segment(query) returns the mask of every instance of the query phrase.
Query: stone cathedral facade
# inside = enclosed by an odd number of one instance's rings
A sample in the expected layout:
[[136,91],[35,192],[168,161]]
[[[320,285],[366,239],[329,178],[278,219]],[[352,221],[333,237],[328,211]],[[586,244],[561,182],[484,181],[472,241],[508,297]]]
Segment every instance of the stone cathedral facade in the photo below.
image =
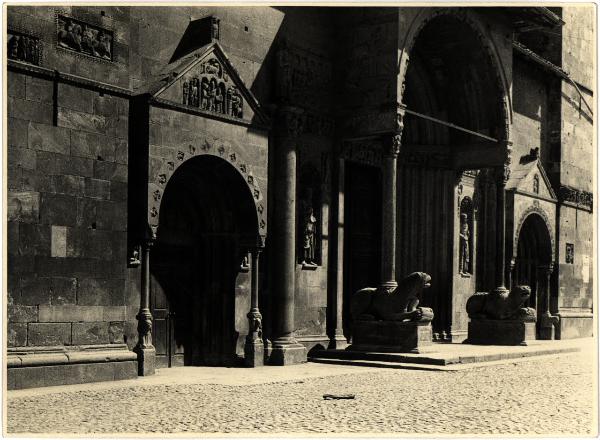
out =
[[305,361],[311,349],[344,347],[353,336],[349,295],[365,286],[393,289],[409,272],[422,271],[432,276],[422,304],[433,309],[433,342],[464,341],[467,331],[466,299],[475,292],[527,283],[533,291],[528,304],[537,312],[537,338],[558,339],[592,336],[593,315],[594,64],[595,12],[591,5],[557,7],[353,8],[339,7],[222,7],[8,6],[7,20],[7,274],[8,388],[127,378],[176,365],[284,365]]

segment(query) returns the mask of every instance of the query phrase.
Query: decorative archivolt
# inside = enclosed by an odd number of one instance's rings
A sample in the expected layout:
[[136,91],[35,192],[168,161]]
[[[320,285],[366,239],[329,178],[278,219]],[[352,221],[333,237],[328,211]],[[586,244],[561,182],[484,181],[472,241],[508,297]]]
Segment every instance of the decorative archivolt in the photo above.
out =
[[551,252],[551,261],[555,262],[555,246],[554,229],[547,214],[544,209],[540,206],[538,201],[534,200],[532,205],[525,209],[519,218],[513,239],[513,258],[516,259],[517,255],[519,237],[523,226],[528,217],[532,215],[538,215],[543,220],[550,238]]
[[227,142],[218,140],[213,142],[205,140],[199,145],[190,143],[176,151],[173,157],[163,157],[159,159],[160,163],[157,170],[150,178],[148,185],[148,223],[153,230],[157,228],[159,222],[161,201],[162,197],[170,179],[177,169],[185,162],[197,156],[209,155],[218,157],[227,162],[242,176],[251,195],[255,206],[259,235],[264,237],[267,231],[266,194],[261,189],[252,169],[241,153],[237,149]]
[[[401,44],[401,54],[399,60],[398,71],[399,77],[402,81],[401,94],[404,94],[406,74],[410,60],[410,55],[419,36],[424,27],[435,18],[446,15],[450,15],[467,24],[477,37],[491,62],[497,87],[501,92],[501,107],[503,123],[503,131],[500,138],[505,141],[511,141],[510,128],[512,120],[512,104],[509,91],[510,89],[498,50],[493,40],[488,34],[483,25],[472,13],[464,8],[421,8],[420,12],[416,15],[409,27],[404,40]],[[403,96],[398,96],[401,101]]]

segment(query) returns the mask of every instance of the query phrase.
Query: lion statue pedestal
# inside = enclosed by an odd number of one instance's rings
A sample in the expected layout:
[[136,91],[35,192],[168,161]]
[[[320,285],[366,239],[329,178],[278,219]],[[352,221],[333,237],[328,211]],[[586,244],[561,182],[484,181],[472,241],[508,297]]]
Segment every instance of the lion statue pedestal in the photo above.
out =
[[527,341],[536,340],[536,311],[532,308],[522,306],[528,300],[532,290],[527,286],[516,286],[510,291],[500,288],[488,293],[477,293],[469,298],[466,305],[467,312],[471,320],[468,326],[468,338],[464,343],[487,345],[527,345]]
[[433,311],[429,308],[418,306],[423,290],[429,287],[431,278],[427,273],[415,272],[402,280],[396,288],[390,291],[382,288],[368,288],[357,291],[352,297],[351,308],[353,319],[353,344],[347,348],[354,351],[389,352],[405,352],[420,353],[428,350],[432,345],[432,337],[431,322],[433,318]]

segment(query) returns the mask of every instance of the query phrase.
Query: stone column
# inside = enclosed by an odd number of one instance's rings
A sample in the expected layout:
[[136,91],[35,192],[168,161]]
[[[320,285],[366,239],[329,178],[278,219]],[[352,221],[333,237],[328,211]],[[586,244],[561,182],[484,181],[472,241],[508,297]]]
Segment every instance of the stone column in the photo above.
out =
[[383,176],[382,183],[382,225],[381,280],[380,289],[389,292],[393,291],[397,286],[395,270],[396,266],[396,205],[397,163],[397,158],[400,151],[401,134],[394,134],[387,141],[389,145],[385,145],[382,167]]
[[294,336],[295,325],[294,320],[295,297],[296,235],[296,146],[298,137],[301,131],[301,110],[294,107],[287,106],[279,109],[277,123],[276,143],[274,154],[274,191],[273,240],[274,280],[273,291],[275,306],[272,348],[270,362],[276,365],[284,365],[305,362],[307,358],[305,347],[297,342]]
[[508,290],[505,285],[506,265],[506,203],[505,188],[510,175],[509,161],[504,166],[496,169],[496,256],[495,287],[494,292],[503,293]]
[[329,349],[342,349],[348,346],[343,330],[344,277],[343,259],[344,255],[344,202],[345,180],[345,159],[341,158],[337,158],[336,174],[336,185],[337,201],[335,211],[336,217],[332,219],[335,223],[331,230],[334,231],[335,245],[330,247],[330,254],[333,258],[329,261],[333,261],[332,267],[329,276],[335,279],[335,291],[331,300],[335,315],[336,316],[332,319],[334,328],[330,330],[330,336]]
[[[541,266],[538,271],[538,274],[541,275],[543,282],[537,285],[541,284],[543,287],[544,300],[543,305],[543,312],[541,315],[541,320],[539,325],[540,329],[539,333],[540,339],[551,340],[555,339],[555,326],[558,322],[558,317],[551,315],[550,308],[550,293],[551,295],[550,286],[551,286],[550,279],[553,269],[553,265],[551,262],[549,265]],[[542,306],[542,304],[538,304],[538,308]]]
[[264,344],[262,338],[262,316],[259,310],[258,299],[259,265],[259,259],[260,253],[263,249],[263,245],[255,246],[251,251],[251,308],[247,315],[249,322],[248,334],[246,338],[245,349],[244,347],[245,355],[244,361],[246,366],[253,367],[264,365]]
[[138,375],[143,376],[151,375],[155,373],[155,348],[152,343],[152,315],[150,309],[150,250],[153,244],[152,239],[146,239],[142,245],[141,278],[141,287],[140,308],[136,317],[138,321],[138,341],[133,350],[138,356]]

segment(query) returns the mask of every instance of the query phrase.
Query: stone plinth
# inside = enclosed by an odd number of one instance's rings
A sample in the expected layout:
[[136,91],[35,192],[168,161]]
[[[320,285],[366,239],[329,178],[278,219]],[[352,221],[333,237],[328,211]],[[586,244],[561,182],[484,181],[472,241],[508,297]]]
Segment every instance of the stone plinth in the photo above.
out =
[[473,319],[469,322],[468,331],[468,338],[464,343],[488,345],[527,345],[527,342],[536,339],[536,321],[508,320]]
[[264,344],[262,340],[255,342],[246,342],[244,349],[245,353],[244,360],[244,365],[248,367],[254,367],[263,366],[265,362],[264,361],[265,355]]
[[353,332],[353,344],[347,348],[350,350],[359,351],[394,352],[400,352],[421,353],[432,348],[432,331],[430,322],[411,322],[389,321],[355,321]]

